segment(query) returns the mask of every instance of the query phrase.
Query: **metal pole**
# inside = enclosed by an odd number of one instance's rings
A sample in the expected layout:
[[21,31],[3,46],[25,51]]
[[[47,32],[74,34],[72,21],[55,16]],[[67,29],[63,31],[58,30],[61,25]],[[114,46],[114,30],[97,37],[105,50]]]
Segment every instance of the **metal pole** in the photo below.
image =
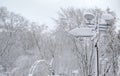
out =
[[96,42],[95,46],[97,55],[97,76],[99,76],[99,55],[98,44],[97,43],[99,42]]
[[97,76],[99,76],[99,54],[98,43],[100,36],[100,32],[99,23],[98,12],[97,14],[96,20],[97,30],[97,35],[98,33],[97,41],[95,45],[97,56]]

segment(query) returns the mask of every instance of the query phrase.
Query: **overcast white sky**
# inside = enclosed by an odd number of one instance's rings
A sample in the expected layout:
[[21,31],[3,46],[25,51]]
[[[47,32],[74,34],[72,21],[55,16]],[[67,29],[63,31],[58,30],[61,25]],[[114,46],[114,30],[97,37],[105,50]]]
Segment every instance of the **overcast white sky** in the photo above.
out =
[[61,7],[65,8],[69,7],[80,8],[92,8],[99,7],[97,8],[107,9],[105,8],[109,7],[114,11],[115,11],[118,17],[120,18],[120,0],[0,0],[0,6],[4,6],[8,8],[9,11],[12,11],[16,13],[20,14],[28,19],[33,20],[31,21],[36,21],[42,24],[46,24],[50,26],[51,27],[53,27],[54,24],[52,19],[50,18],[55,18],[57,17],[57,13],[60,9]]

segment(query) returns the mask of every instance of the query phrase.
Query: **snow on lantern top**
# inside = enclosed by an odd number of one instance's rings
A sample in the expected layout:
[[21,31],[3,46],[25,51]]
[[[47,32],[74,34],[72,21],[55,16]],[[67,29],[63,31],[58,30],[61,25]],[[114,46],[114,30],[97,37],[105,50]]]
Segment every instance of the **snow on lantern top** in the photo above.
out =
[[95,17],[92,13],[86,12],[88,13],[85,13],[84,17],[89,21],[93,20]]
[[81,27],[82,28],[77,27],[69,31],[69,35],[70,34],[77,37],[91,37],[95,35],[95,31],[91,28]]
[[107,13],[106,13],[102,15],[102,19],[106,20],[107,21],[114,19],[114,18],[111,14]]

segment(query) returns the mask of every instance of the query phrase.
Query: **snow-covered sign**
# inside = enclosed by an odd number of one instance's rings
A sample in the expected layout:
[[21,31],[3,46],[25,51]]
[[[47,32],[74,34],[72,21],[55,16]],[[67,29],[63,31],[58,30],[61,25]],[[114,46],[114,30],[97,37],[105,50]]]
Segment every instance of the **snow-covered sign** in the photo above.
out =
[[[109,24],[107,24],[106,20],[104,19],[106,18],[102,19],[101,19],[99,23],[99,30],[101,31],[105,31],[110,27],[112,26]],[[106,19],[108,19],[107,16]],[[108,18],[111,19],[113,18]],[[104,15],[104,17],[105,17],[105,16]]]
[[91,37],[95,35],[95,30],[94,32],[93,28],[83,27],[80,28],[78,27],[75,28],[69,31],[69,35],[70,34],[77,37]]

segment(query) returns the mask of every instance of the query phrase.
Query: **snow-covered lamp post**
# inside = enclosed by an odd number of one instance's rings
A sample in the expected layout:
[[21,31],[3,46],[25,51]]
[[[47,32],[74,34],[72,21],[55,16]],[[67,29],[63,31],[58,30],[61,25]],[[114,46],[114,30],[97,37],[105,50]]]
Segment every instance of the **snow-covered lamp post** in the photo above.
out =
[[[81,26],[82,27],[77,27],[67,32],[71,35],[72,35],[77,38],[79,37],[86,38],[91,38],[95,36],[96,34],[95,30],[96,29],[92,28]],[[90,25],[90,21],[95,17],[93,15],[89,14],[88,14],[84,17],[87,17],[89,21],[88,21]],[[76,75],[76,72],[73,74]],[[86,43],[87,45],[87,42]]]

